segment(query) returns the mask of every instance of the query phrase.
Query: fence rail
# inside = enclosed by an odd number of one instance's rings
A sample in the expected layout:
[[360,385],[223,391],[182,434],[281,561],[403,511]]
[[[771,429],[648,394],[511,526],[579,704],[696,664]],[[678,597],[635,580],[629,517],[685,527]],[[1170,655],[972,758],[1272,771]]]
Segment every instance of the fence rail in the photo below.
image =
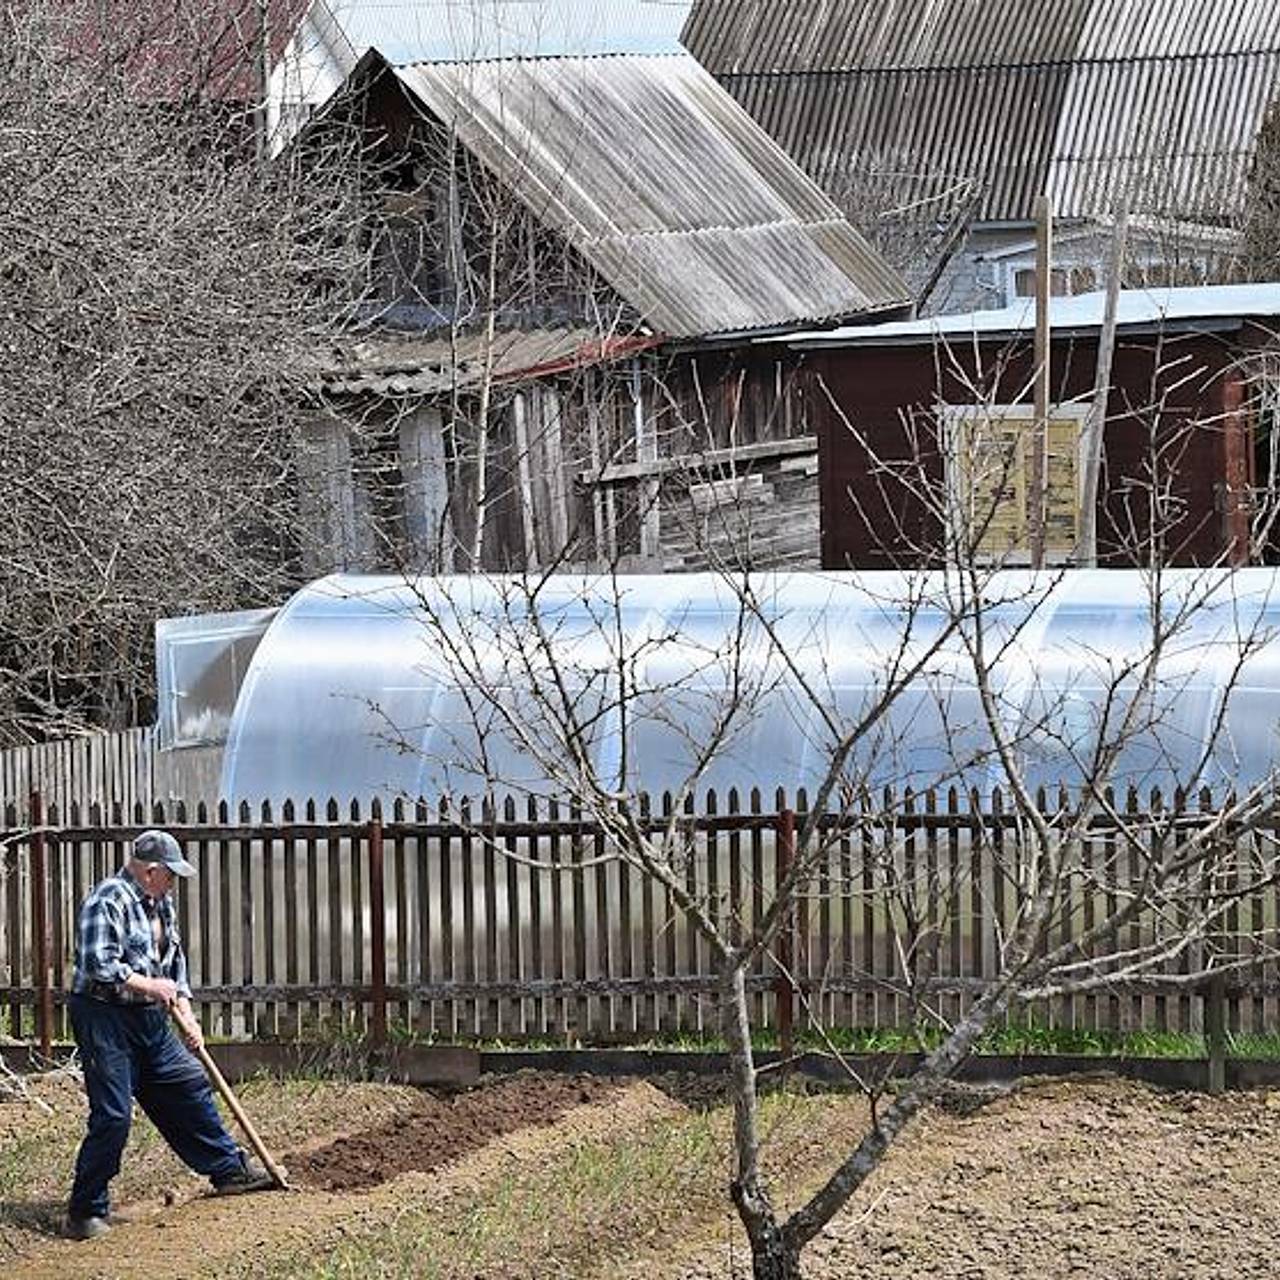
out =
[[[714,1029],[716,977],[708,944],[662,886],[625,861],[609,859],[606,832],[567,807],[507,802],[499,806],[301,804],[261,810],[167,806],[7,809],[0,858],[0,1028],[16,1038],[64,1034],[77,905],[94,883],[123,863],[131,840],[144,826],[164,824],[179,837],[199,874],[178,888],[178,913],[203,1026],[217,1036],[295,1037],[313,1030],[386,1036],[389,1025],[443,1038],[565,1036],[628,1038]],[[748,978],[753,1020],[781,1031],[808,1006],[829,1026],[904,1028],[917,1016],[922,994],[944,1019],[958,1017],[994,977],[1022,893],[1017,821],[999,801],[951,793],[908,797],[857,817],[824,819],[828,840],[773,956],[762,958]],[[718,795],[680,813],[684,882],[718,923],[741,934],[767,910],[787,863],[791,825],[804,797]],[[1257,938],[1277,933],[1280,891],[1260,873],[1213,942],[1222,958],[1249,961],[1225,983],[1227,1023],[1236,1030],[1272,1029],[1280,1003],[1280,972]],[[1040,1002],[1034,1015],[1048,1024],[1087,1030],[1203,1029],[1204,993],[1148,979]],[[1112,880],[1068,898],[1052,940],[1078,937],[1139,871],[1104,824],[1091,833],[1080,855],[1085,867],[1111,866]],[[1202,942],[1169,962],[1168,974],[1192,973]],[[1141,946],[1150,922],[1138,919],[1112,943]],[[639,816],[651,825],[671,819],[660,801]],[[1275,840],[1277,826],[1241,838]],[[1250,875],[1246,856],[1233,874]]]

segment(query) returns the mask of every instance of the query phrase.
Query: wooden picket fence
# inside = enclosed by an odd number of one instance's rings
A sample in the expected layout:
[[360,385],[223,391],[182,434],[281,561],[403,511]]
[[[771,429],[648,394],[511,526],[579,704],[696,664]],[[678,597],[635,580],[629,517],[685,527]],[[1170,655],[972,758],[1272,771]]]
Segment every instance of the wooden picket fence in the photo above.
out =
[[[370,1034],[376,1042],[398,1028],[444,1039],[562,1037],[617,1041],[714,1030],[716,979],[708,945],[661,885],[608,854],[605,832],[565,806],[507,801],[499,806],[286,804],[280,811],[174,806],[33,812],[29,829],[10,805],[0,867],[0,1031],[17,1038],[63,1036],[77,906],[92,885],[124,862],[130,840],[145,826],[164,825],[180,838],[199,873],[178,889],[178,912],[205,1031],[228,1037]],[[1001,946],[1018,904],[1016,825],[999,800],[952,793],[904,798],[851,824],[831,815],[828,846],[775,951],[748,976],[753,1018],[761,1028],[806,1018],[806,1005],[829,1026],[901,1028],[918,1014],[911,992],[925,989],[943,1018],[958,1017],[997,971]],[[716,794],[679,815],[687,856],[682,876],[718,921],[748,928],[767,907],[786,864],[799,797]],[[1045,1002],[1031,1013],[1045,1024],[1095,1030],[1201,1029],[1203,994],[1140,983]],[[1274,962],[1259,948],[1255,963],[1231,976],[1228,1018],[1237,1030],[1274,1029],[1280,988]],[[1261,882],[1226,921],[1227,946],[1250,947],[1280,921],[1280,890]],[[1105,903],[1086,897],[1056,925],[1056,939],[1089,927]],[[1084,859],[1115,860],[1115,835],[1101,829]],[[1145,927],[1138,921],[1115,943],[1136,946]],[[657,801],[640,820],[661,822],[670,809]],[[1191,948],[1174,962],[1186,973],[1196,954]],[[1247,838],[1275,840],[1273,829]]]
[[117,804],[129,815],[139,804],[149,810],[155,798],[156,729],[145,727],[82,736],[0,749],[0,798],[14,803],[25,822],[28,797],[38,793],[46,806],[52,805],[66,814],[74,803],[86,814],[91,804],[100,804],[107,813]]

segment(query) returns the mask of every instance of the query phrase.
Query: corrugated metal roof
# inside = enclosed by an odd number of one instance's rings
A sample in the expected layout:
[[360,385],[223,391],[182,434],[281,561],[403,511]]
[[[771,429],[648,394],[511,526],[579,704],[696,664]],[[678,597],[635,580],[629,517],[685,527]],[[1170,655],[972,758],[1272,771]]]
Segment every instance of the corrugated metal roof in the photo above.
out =
[[773,136],[830,190],[857,168],[910,165],[927,185],[951,178],[974,178],[984,185],[981,219],[1028,219],[1036,195],[1047,190],[1061,216],[1086,217],[1110,210],[1122,189],[1134,208],[1198,219],[1232,213],[1238,204],[1254,138],[1269,99],[1280,90],[1280,5],[1271,0],[989,0],[697,0],[684,36],[686,44]]
[[467,61],[497,58],[681,53],[680,32],[689,14],[690,0],[333,0],[312,0],[273,75],[272,104],[276,119],[296,120],[310,108],[327,100],[371,47],[395,66],[427,61]]
[[[1193,328],[1197,322],[1239,322],[1280,317],[1280,282],[1236,285],[1181,287],[1151,290],[1125,290],[1120,293],[1117,314],[1118,328]],[[1001,309],[929,317],[911,321],[844,327],[775,340],[802,347],[899,345],[931,342],[939,338],[958,339],[974,336],[996,338],[1034,332],[1035,300],[1027,298]],[[1068,297],[1053,297],[1050,303],[1050,325],[1053,330],[1089,331],[1102,328],[1106,293],[1100,291]]]
[[843,218],[834,204],[688,54],[669,57],[570,58],[411,65],[395,72],[426,109],[455,128],[461,142],[493,171],[509,175],[514,189],[542,220],[559,229],[653,328],[673,337],[689,337],[829,319],[902,304],[907,286]]
[[487,355],[492,376],[497,382],[512,382],[554,370],[577,368],[625,356],[643,345],[633,341],[603,342],[595,329],[543,329],[497,332],[490,352],[486,336],[476,333],[419,337],[385,335],[358,343],[337,358],[317,368],[310,381],[316,389],[329,394],[422,395],[431,396],[478,387],[485,375]]

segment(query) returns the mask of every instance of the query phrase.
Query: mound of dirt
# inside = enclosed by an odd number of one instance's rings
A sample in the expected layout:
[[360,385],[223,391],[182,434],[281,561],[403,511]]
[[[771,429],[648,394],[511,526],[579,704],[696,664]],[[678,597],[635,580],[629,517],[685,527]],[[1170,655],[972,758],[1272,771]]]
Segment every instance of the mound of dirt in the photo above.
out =
[[490,1079],[474,1090],[452,1095],[423,1094],[410,1108],[389,1121],[355,1135],[339,1138],[321,1147],[286,1153],[283,1159],[292,1181],[302,1185],[334,1191],[357,1190],[379,1185],[406,1171],[433,1171],[484,1145],[500,1135],[524,1128],[551,1125],[570,1108],[607,1099],[625,1087],[625,1081],[578,1076],[556,1076],[522,1073],[496,1082]]

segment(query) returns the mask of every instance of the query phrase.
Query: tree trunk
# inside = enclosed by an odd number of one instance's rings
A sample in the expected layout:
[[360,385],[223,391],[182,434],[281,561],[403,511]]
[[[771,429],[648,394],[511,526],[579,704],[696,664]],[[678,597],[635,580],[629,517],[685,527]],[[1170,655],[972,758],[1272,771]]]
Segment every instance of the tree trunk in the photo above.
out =
[[779,1232],[766,1241],[762,1241],[759,1245],[753,1242],[753,1280],[802,1280],[799,1251],[790,1245],[786,1238]]

